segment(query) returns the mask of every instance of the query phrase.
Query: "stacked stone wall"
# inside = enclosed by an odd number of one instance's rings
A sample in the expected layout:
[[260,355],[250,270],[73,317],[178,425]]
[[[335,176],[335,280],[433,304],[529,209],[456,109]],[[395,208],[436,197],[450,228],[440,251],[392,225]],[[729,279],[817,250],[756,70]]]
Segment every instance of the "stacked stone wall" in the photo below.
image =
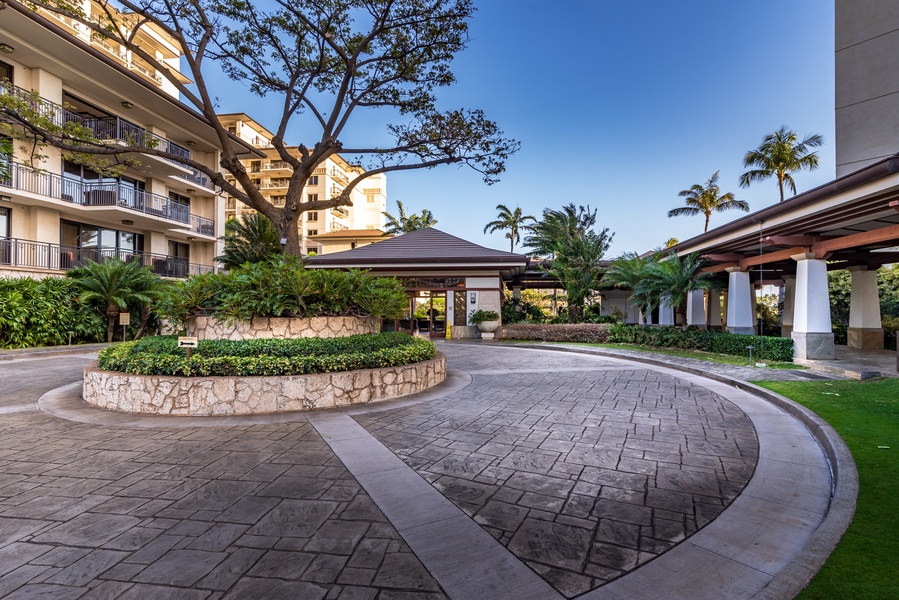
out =
[[230,340],[304,338],[314,337],[325,338],[347,337],[352,335],[377,333],[380,329],[380,320],[374,317],[322,317],[300,318],[274,317],[256,317],[249,321],[241,321],[230,323],[211,317],[200,316],[192,319],[188,325],[188,335],[196,337],[201,340]]

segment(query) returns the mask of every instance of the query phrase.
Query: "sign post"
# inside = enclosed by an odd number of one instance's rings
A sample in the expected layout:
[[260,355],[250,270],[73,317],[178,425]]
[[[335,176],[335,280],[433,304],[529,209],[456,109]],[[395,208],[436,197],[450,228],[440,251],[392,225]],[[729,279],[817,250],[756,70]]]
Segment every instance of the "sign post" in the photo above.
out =
[[126,334],[127,326],[130,325],[130,313],[126,312],[121,312],[119,315],[119,322],[123,329],[123,341],[126,341]]
[[198,346],[198,337],[188,337],[178,336],[178,348],[186,348],[186,358],[189,360],[192,354],[192,349],[197,348]]

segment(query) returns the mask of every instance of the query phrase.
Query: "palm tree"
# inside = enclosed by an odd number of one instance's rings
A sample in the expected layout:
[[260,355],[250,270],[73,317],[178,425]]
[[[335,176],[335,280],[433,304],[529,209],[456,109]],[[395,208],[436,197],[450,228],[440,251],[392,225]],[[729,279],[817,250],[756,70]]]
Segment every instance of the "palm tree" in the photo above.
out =
[[650,296],[665,301],[674,308],[675,314],[684,317],[683,321],[676,318],[675,322],[685,322],[686,310],[686,299],[689,292],[697,290],[704,290],[713,287],[713,274],[701,272],[703,262],[700,256],[695,253],[680,258],[676,253],[672,253],[661,260],[649,263],[640,280],[634,289],[641,294]]
[[784,125],[776,131],[765,136],[762,143],[757,149],[747,152],[744,158],[744,167],[757,167],[740,176],[740,187],[749,187],[752,182],[766,180],[773,176],[777,178],[780,194],[780,201],[784,202],[784,189],[785,183],[796,195],[796,185],[790,173],[803,170],[812,171],[818,167],[818,154],[809,149],[823,145],[823,137],[819,134],[809,134],[799,143],[798,134]]
[[111,342],[117,316],[128,308],[129,304],[136,305],[150,304],[152,297],[144,292],[148,268],[135,261],[124,262],[115,258],[98,263],[91,261],[85,266],[69,272],[81,289],[80,300],[87,303],[98,303],[104,308],[107,321],[107,342]]
[[688,189],[680,191],[678,195],[685,198],[685,206],[668,211],[668,217],[703,214],[705,218],[705,227],[704,232],[708,231],[709,221],[713,212],[720,212],[732,209],[738,209],[748,213],[749,207],[747,202],[735,199],[734,194],[730,193],[721,194],[718,184],[719,171],[716,171],[704,185],[694,184]]
[[660,299],[654,291],[642,284],[650,267],[662,254],[657,253],[649,256],[641,256],[631,251],[614,260],[606,272],[604,279],[619,288],[628,288],[632,290],[631,301],[639,307],[645,319],[659,303]]
[[532,248],[531,254],[538,254],[552,257],[543,268],[550,274],[557,277],[567,292],[569,322],[580,322],[583,318],[583,312],[587,297],[596,289],[604,273],[600,261],[610,245],[613,236],[607,228],[598,232],[594,230],[597,210],[569,204],[558,210],[544,209],[542,220],[528,227],[531,234],[525,240],[525,245]]
[[391,234],[400,235],[427,228],[432,227],[438,222],[433,216],[430,210],[426,209],[422,210],[421,214],[414,213],[407,216],[402,202],[398,200],[397,204],[399,212],[399,218],[394,216],[385,211],[382,214],[386,217],[387,221],[385,228],[385,235]]
[[510,240],[510,252],[514,252],[515,243],[520,242],[520,229],[526,226],[527,221],[536,221],[535,217],[528,215],[524,215],[521,208],[517,207],[512,211],[502,203],[495,207],[499,212],[496,220],[489,222],[484,228],[484,233],[492,233],[498,230],[510,230],[505,236]]
[[265,262],[273,256],[282,254],[282,249],[277,229],[270,219],[259,213],[241,215],[240,220],[232,218],[225,222],[224,249],[224,254],[215,258],[226,269],[233,269],[247,263]]

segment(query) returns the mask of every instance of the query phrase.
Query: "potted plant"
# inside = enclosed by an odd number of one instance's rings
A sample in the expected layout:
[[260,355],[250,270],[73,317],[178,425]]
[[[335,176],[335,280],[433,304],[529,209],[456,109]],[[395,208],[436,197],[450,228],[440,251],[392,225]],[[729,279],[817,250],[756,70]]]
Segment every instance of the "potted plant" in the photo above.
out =
[[476,310],[469,313],[469,322],[477,326],[482,333],[481,337],[484,339],[494,339],[494,332],[500,327],[500,316],[496,311]]

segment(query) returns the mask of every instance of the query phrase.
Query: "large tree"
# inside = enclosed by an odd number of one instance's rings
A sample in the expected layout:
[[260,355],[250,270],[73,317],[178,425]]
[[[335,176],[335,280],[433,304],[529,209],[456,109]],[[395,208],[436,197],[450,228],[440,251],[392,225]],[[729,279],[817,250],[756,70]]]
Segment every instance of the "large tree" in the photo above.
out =
[[420,214],[415,213],[407,214],[401,201],[397,201],[398,211],[398,217],[386,212],[381,213],[386,217],[385,234],[400,235],[427,228],[432,227],[438,223],[429,209],[423,209]]
[[610,245],[614,234],[605,228],[597,232],[595,228],[597,211],[583,206],[576,206],[572,203],[564,206],[559,210],[544,209],[541,220],[528,227],[530,234],[525,238],[524,245],[531,248],[530,254],[549,257],[543,267],[549,274],[559,279],[567,294],[569,321],[577,323],[583,320],[584,306],[588,297],[597,289],[604,272],[601,262]]
[[817,168],[819,163],[817,153],[810,149],[823,145],[823,137],[819,134],[808,134],[800,141],[796,132],[784,125],[774,132],[765,136],[762,143],[757,149],[748,151],[744,158],[744,167],[755,167],[740,176],[740,187],[749,187],[752,182],[766,180],[772,177],[777,179],[781,202],[785,200],[784,191],[785,185],[789,187],[793,194],[796,195],[796,185],[790,173],[806,170],[811,171]]
[[484,233],[492,233],[499,230],[508,230],[505,236],[510,240],[510,252],[514,252],[514,248],[516,243],[520,242],[520,232],[528,223],[537,221],[532,215],[524,215],[522,209],[516,205],[515,210],[510,210],[507,206],[500,204],[495,207],[498,211],[497,219],[490,222],[484,227]]
[[[0,119],[7,134],[59,148],[95,167],[118,164],[131,152],[151,153],[186,165],[206,174],[217,187],[271,219],[286,242],[285,253],[300,254],[298,223],[302,213],[351,204],[351,191],[369,175],[450,164],[466,165],[481,173],[486,184],[494,183],[503,171],[506,159],[518,149],[518,142],[510,139],[479,109],[438,110],[436,91],[456,82],[450,63],[468,44],[468,23],[475,10],[471,0],[272,0],[264,4],[239,0],[95,0],[93,14],[85,14],[80,3],[63,0],[35,0],[28,4],[72,19],[93,36],[119,44],[162,74],[213,128],[222,151],[220,167],[236,181],[232,185],[221,172],[152,144],[110,144],[94,137],[88,128],[72,123],[60,123],[35,106],[36,96],[0,95]],[[277,97],[281,100],[271,143],[281,159],[293,168],[283,208],[268,202],[239,160],[228,133],[216,117],[220,95],[208,85],[207,74],[220,70],[261,97]],[[364,167],[335,198],[312,201],[303,198],[302,187],[318,166],[338,152]],[[151,26],[169,36],[183,54],[182,62],[195,85],[184,84],[152,49],[137,43],[134,32],[142,26]],[[384,109],[388,143],[345,147],[343,142],[355,112]],[[306,140],[285,140],[289,126],[305,131]],[[8,8],[25,11],[31,8],[11,0]],[[299,147],[299,158],[288,151],[289,145]]]
[[683,190],[677,194],[685,199],[684,206],[668,211],[668,217],[687,215],[691,216],[701,214],[705,216],[705,225],[704,232],[708,231],[710,218],[713,212],[721,212],[727,210],[737,209],[746,212],[750,210],[747,202],[736,199],[732,192],[722,194],[718,183],[719,171],[716,171],[704,185],[694,184],[688,189]]

